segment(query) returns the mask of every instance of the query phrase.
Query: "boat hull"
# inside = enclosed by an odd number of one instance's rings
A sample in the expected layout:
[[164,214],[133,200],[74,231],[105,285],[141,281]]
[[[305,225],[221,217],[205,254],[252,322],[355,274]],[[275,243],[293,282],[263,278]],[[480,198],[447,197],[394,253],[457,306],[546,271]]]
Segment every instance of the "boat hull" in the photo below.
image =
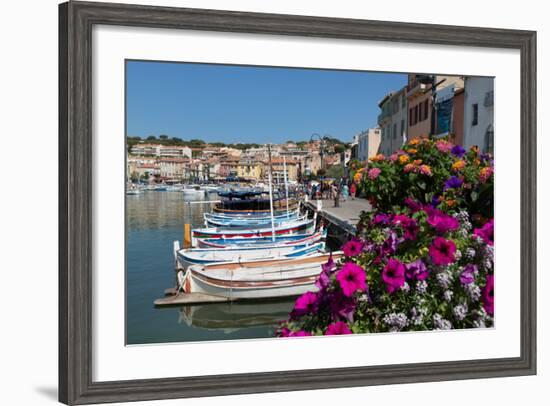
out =
[[[222,264],[203,266],[193,266],[187,269],[182,279],[182,288],[185,293],[202,293],[226,298],[230,300],[247,300],[276,298],[299,295],[308,291],[316,291],[315,282],[322,269],[322,265],[328,260],[329,254],[320,254],[309,257],[291,260],[261,261],[254,261],[237,264]],[[338,252],[333,254],[335,259],[339,258],[342,254]]]

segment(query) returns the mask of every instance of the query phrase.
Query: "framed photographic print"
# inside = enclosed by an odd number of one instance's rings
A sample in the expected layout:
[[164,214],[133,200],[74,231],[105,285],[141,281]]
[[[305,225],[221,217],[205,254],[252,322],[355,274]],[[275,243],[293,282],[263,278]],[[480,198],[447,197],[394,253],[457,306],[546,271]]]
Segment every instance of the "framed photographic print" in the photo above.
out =
[[177,398],[536,374],[536,226],[536,139],[535,32],[526,31],[69,1],[59,7],[60,305],[60,402],[71,404]]

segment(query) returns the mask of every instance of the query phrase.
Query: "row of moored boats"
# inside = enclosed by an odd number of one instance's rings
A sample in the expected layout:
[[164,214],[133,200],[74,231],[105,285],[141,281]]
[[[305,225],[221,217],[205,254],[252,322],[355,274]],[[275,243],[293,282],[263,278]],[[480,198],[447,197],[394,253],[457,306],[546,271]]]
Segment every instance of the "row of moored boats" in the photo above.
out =
[[198,293],[226,298],[230,300],[274,298],[297,295],[315,289],[315,282],[322,269],[321,265],[327,262],[331,254],[335,260],[341,255],[340,251],[330,254],[326,250],[326,229],[317,223],[316,215],[311,219],[301,213],[299,201],[289,199],[273,199],[250,198],[252,194],[244,194],[239,196],[228,194],[226,199],[214,206],[213,212],[204,214],[204,227],[191,230],[191,247],[181,249],[178,241],[174,242],[174,249],[178,286],[178,290],[184,293]]

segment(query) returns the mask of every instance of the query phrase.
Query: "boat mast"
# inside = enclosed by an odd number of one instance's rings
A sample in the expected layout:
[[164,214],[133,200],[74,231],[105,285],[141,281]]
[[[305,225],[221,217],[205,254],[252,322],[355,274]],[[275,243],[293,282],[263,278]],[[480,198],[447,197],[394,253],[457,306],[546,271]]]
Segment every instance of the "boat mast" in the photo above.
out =
[[275,241],[275,226],[274,217],[273,202],[272,181],[272,174],[271,153],[270,144],[268,144],[268,148],[269,168],[268,176],[269,184],[269,189],[270,209],[271,219],[272,237],[272,241]]
[[286,202],[286,206],[287,220],[289,216],[289,206],[288,189],[287,176],[286,157],[287,156],[283,155],[283,166],[284,176],[285,192]]

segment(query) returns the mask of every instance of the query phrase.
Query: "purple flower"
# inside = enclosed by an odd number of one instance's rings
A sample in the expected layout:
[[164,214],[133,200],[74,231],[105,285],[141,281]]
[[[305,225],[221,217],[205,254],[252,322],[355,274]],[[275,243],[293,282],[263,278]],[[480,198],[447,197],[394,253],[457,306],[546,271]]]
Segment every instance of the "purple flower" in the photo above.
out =
[[462,185],[463,181],[457,177],[455,176],[451,176],[445,183],[444,190],[460,188],[459,187]]
[[432,262],[436,265],[440,265],[444,266],[453,263],[455,260],[455,256],[456,246],[452,240],[448,240],[442,237],[436,237],[429,248],[429,252]]
[[444,213],[437,209],[429,208],[425,211],[428,215],[427,222],[435,229],[438,234],[442,234],[446,233],[450,231],[454,231],[458,229],[460,225],[459,221],[455,218]]
[[390,258],[387,263],[382,272],[382,278],[386,286],[387,292],[391,294],[398,290],[405,282],[405,267],[403,263],[396,259]]
[[337,320],[342,318],[352,322],[354,313],[356,308],[356,303],[354,299],[346,296],[340,292],[335,292],[328,297],[329,302],[329,306],[332,319]]
[[384,213],[380,213],[376,214],[373,220],[373,224],[376,225],[388,225],[390,221],[390,219],[388,215]]
[[465,150],[462,146],[458,145],[455,145],[451,150],[451,154],[452,154],[457,157],[460,158],[464,155],[466,151]]
[[322,270],[328,273],[330,273],[335,267],[335,263],[332,256],[332,253],[331,253],[327,262],[328,263],[323,264],[322,266]]
[[396,251],[399,241],[397,235],[393,230],[389,234],[387,239],[385,240],[380,248],[380,254],[383,256],[387,255],[392,254]]
[[494,244],[494,220],[492,219],[486,223],[480,228],[478,228],[474,229],[474,235],[475,235],[481,238],[487,244],[491,246],[495,245]]
[[364,244],[359,240],[355,238],[354,238],[347,242],[343,245],[342,249],[345,255],[349,257],[355,257],[359,255],[360,255],[363,250]]
[[329,273],[324,270],[319,274],[319,276],[315,282],[315,286],[320,290],[324,290],[326,288],[330,285],[330,278]]
[[483,306],[485,310],[489,315],[494,316],[494,275],[488,274],[486,278],[486,284],[482,292],[482,298]]
[[422,260],[419,259],[415,261],[406,265],[406,277],[410,280],[416,280],[420,281],[424,280],[429,276],[429,272],[426,266]]
[[477,266],[474,264],[469,264],[465,266],[465,267],[459,278],[462,285],[467,285],[473,283],[475,279],[475,275],[477,272]]
[[348,326],[345,322],[339,321],[340,322],[333,323],[328,326],[326,332],[325,330],[325,335],[339,335],[352,334],[352,333]]
[[406,240],[415,240],[417,236],[418,230],[417,222],[413,219],[405,215],[396,215],[394,218],[393,223],[400,226],[404,231],[403,238]]
[[335,263],[331,254],[327,262],[327,263],[321,265],[322,270],[317,279],[315,285],[321,290],[327,288],[330,284],[330,276],[335,268]]
[[336,274],[336,279],[337,279],[344,294],[349,297],[353,295],[357,291],[365,291],[367,287],[366,284],[366,277],[364,269],[358,265],[354,263],[350,262],[346,262],[343,266],[341,270]]
[[318,308],[318,294],[313,292],[306,292],[297,298],[292,314],[297,317],[307,314],[311,314],[316,312]]

